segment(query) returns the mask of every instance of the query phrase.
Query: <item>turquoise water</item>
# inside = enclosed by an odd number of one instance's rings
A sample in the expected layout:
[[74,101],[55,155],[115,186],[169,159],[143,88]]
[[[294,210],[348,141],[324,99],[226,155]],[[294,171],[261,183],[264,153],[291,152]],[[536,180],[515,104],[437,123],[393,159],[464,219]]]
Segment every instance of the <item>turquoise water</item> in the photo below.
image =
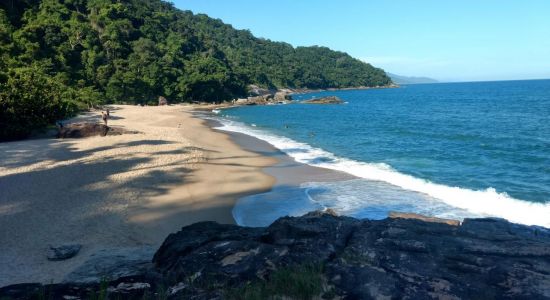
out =
[[[383,217],[387,211],[401,208],[427,213],[439,203],[448,208],[443,211],[435,209],[430,214],[449,217],[486,216],[504,217],[522,223],[550,226],[550,80],[410,85],[395,89],[337,91],[295,95],[296,101],[313,97],[335,95],[347,102],[343,105],[309,105],[301,104],[243,107],[222,111],[220,119],[226,130],[243,132],[268,141],[299,161],[309,164],[344,171],[357,176],[363,180],[338,183],[311,183],[303,188],[309,202],[323,203],[322,207],[335,207],[347,214],[362,217]],[[373,211],[373,192],[377,182],[398,189],[386,196],[376,193],[376,211]],[[346,198],[341,201],[321,201],[336,195]],[[425,199],[407,203],[402,200],[408,197]]]

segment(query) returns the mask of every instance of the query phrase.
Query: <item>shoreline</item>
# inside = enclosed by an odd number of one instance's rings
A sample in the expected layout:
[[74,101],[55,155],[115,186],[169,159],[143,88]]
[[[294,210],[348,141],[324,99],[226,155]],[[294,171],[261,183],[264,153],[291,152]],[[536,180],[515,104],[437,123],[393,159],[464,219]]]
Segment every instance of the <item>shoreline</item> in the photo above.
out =
[[[229,136],[236,144],[246,151],[254,152],[261,155],[276,159],[277,162],[269,166],[262,168],[265,173],[275,178],[274,187],[278,185],[298,184],[312,181],[335,181],[355,179],[360,178],[353,175],[343,172],[320,167],[313,166],[298,162],[288,155],[268,142],[244,133],[224,131],[216,128],[218,125],[217,121],[206,119],[206,124],[213,130]],[[200,114],[197,118],[201,118]]]
[[[272,215],[274,210],[291,213],[296,216],[307,209],[314,209],[321,203],[329,203],[333,200],[311,197],[307,189],[311,187],[329,188],[329,193],[345,187],[351,190],[362,190],[362,195],[353,194],[358,197],[373,197],[371,206],[376,209],[370,210],[368,204],[363,211],[361,206],[356,205],[358,213],[355,217],[370,218],[384,218],[382,210],[378,211],[375,207],[389,207],[395,211],[395,207],[404,206],[396,211],[405,212],[412,212],[444,218],[450,218],[460,220],[466,218],[494,217],[501,218],[520,224],[549,227],[546,215],[550,206],[544,203],[532,202],[511,197],[504,193],[500,193],[491,188],[483,189],[470,189],[466,187],[449,186],[397,171],[391,168],[387,168],[348,159],[335,159],[336,163],[332,164],[328,163],[321,166],[309,162],[320,155],[331,157],[336,154],[326,152],[322,149],[313,149],[309,145],[294,141],[283,136],[259,130],[246,129],[244,124],[234,124],[230,121],[227,125],[229,131],[244,132],[283,149],[291,157],[295,158],[313,168],[338,172],[345,172],[349,179],[359,179],[365,181],[344,183],[340,186],[336,186],[331,183],[340,180],[331,178],[325,181],[312,178],[300,181],[299,177],[295,182],[313,182],[299,188],[306,189],[306,199],[292,211],[287,208],[292,205],[291,201],[277,203],[275,192],[280,192],[279,198],[289,199],[293,197],[298,200],[296,192],[285,190],[274,191],[269,195],[260,195],[243,199],[239,215],[267,214]],[[243,225],[252,226],[256,224],[268,225],[258,218],[247,220],[243,218],[238,218]],[[525,218],[525,214],[516,214],[515,211],[531,211],[531,218]],[[260,203],[263,209],[253,209],[252,206],[260,207]],[[472,199],[478,199],[483,202],[477,202]],[[322,209],[326,204],[320,204]],[[331,194],[333,198],[338,196]],[[435,210],[436,214],[432,215]]]
[[[226,131],[215,128],[221,125],[218,121],[208,118],[209,113],[205,114],[201,109],[196,114],[196,118],[204,118],[212,129],[227,135],[238,145],[244,150],[275,159],[276,163],[262,168],[262,172],[274,178],[274,182],[270,190],[259,193],[248,194],[238,198],[233,207],[233,217],[238,218],[235,214],[235,208],[244,200],[257,197],[268,199],[268,202],[260,201],[266,205],[271,205],[288,201],[288,206],[292,206],[292,202],[296,200],[289,193],[296,195],[295,192],[306,193],[300,186],[305,183],[314,182],[319,183],[344,181],[360,178],[350,174],[340,171],[310,165],[298,162],[293,158],[268,142],[244,133]],[[285,215],[278,215],[275,213],[265,214],[258,204],[259,212],[251,211],[247,212],[248,218],[244,219],[257,218],[261,219],[262,226],[267,226],[273,221]],[[238,225],[247,226],[259,226],[257,222],[253,225],[249,223],[239,224],[239,220],[235,220]],[[239,207],[239,212],[242,212],[242,207]]]

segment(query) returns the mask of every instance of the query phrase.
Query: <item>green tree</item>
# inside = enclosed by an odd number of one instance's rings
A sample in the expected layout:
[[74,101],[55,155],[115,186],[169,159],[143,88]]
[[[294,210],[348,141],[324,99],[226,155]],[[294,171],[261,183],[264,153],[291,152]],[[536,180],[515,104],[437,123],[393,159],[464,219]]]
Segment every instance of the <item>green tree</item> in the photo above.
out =
[[40,69],[36,67],[15,69],[11,71],[6,82],[0,85],[0,140],[7,140],[25,137],[34,130],[42,128],[58,120],[62,119],[75,113],[77,110],[76,104],[66,100],[75,95],[73,90],[68,90],[52,78],[47,75]]

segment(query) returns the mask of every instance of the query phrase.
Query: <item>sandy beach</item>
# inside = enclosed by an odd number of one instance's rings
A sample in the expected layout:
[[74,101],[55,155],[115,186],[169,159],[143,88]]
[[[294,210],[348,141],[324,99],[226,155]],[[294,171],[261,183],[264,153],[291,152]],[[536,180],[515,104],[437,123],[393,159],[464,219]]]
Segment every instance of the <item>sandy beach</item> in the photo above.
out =
[[[0,286],[24,282],[58,282],[97,251],[119,247],[158,246],[170,234],[191,223],[207,220],[233,224],[231,210],[236,200],[244,195],[268,191],[274,183],[274,177],[262,172],[263,168],[277,164],[277,159],[255,151],[251,151],[236,144],[229,135],[211,129],[203,120],[193,117],[190,106],[143,107],[135,106],[112,106],[110,124],[140,133],[81,139],[38,139],[0,144],[0,271]],[[63,261],[48,261],[45,256],[50,245],[55,246],[68,243],[82,244],[82,250],[74,258]],[[88,113],[73,120],[100,120],[100,111]]]

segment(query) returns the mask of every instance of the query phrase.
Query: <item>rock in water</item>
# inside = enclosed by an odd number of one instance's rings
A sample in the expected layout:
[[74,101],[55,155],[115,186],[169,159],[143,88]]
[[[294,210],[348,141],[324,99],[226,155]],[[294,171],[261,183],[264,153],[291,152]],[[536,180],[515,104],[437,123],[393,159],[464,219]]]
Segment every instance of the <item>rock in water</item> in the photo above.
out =
[[63,245],[56,247],[54,247],[50,246],[47,256],[47,259],[52,261],[56,261],[65,260],[73,257],[78,254],[82,246],[83,245],[77,244],[66,244],[68,245]]
[[302,103],[307,104],[340,104],[345,103],[339,97],[333,96],[330,96],[326,97],[318,98],[302,101]]

